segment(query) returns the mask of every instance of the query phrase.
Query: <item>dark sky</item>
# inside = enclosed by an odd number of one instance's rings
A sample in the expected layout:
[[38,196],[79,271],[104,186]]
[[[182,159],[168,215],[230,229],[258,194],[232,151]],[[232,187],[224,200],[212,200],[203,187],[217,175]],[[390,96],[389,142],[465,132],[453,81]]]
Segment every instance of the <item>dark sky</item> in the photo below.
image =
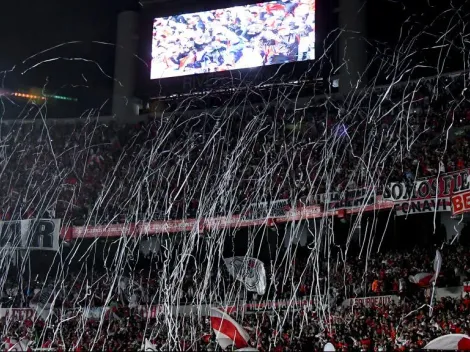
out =
[[[113,81],[105,75],[113,76],[114,55],[115,47],[91,42],[96,41],[115,43],[117,7],[122,6],[122,2],[135,0],[81,0],[77,1],[49,0],[35,1],[29,0],[6,1],[0,13],[0,42],[2,46],[0,53],[0,71],[8,70],[16,65],[14,72],[8,73],[4,82],[4,87],[14,89],[19,87],[44,86],[67,95],[80,96],[85,92],[92,92],[103,97],[110,96]],[[452,6],[457,7],[456,1],[450,2],[443,0],[405,0],[401,1],[381,0],[368,0],[372,5],[369,10],[369,34],[373,40],[392,42],[396,40],[401,28],[409,28],[417,22],[420,26],[444,12]],[[79,41],[79,43],[66,45],[35,57],[23,64],[23,60],[44,50],[71,41]],[[457,12],[465,13],[464,9],[447,14],[440,22],[446,24],[456,20],[451,15]],[[459,38],[460,26],[454,29],[453,38]],[[426,45],[432,45],[435,39],[429,36]],[[408,21],[407,27],[402,27],[403,21]],[[433,31],[439,33],[437,26]],[[461,18],[459,21],[467,22]],[[46,63],[41,62],[52,60]]]
[[[81,0],[77,1],[47,0],[38,1],[28,0],[19,0],[4,2],[0,14],[0,41],[2,48],[0,55],[0,70],[8,70],[17,65],[15,71],[6,75],[5,88],[36,86],[42,87],[47,82],[50,87],[55,89],[67,84],[87,84],[97,90],[107,91],[112,85],[112,81],[99,72],[97,65],[91,62],[59,60],[43,64],[24,74],[21,73],[44,60],[52,60],[58,57],[71,58],[79,58],[96,61],[108,75],[113,75],[113,65],[114,47],[90,43],[94,41],[115,43],[116,15],[116,0]],[[71,41],[78,41],[82,43],[67,45],[38,56],[24,64],[22,62],[29,57],[51,47],[65,43]]]

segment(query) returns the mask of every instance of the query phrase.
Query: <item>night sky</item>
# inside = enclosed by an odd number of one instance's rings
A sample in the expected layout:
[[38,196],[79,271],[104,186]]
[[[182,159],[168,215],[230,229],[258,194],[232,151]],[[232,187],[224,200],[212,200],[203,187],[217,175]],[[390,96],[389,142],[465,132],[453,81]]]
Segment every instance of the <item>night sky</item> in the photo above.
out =
[[[50,0],[34,1],[19,0],[4,3],[0,15],[0,41],[2,45],[0,56],[0,71],[12,69],[16,65],[15,71],[7,74],[3,87],[10,89],[33,87],[42,87],[47,84],[47,88],[63,95],[82,96],[86,92],[100,97],[97,102],[111,94],[113,81],[100,71],[99,65],[108,76],[113,76],[114,54],[115,46],[91,43],[95,41],[114,43],[116,30],[116,14],[123,1],[134,0],[91,0],[69,1]],[[434,0],[411,0],[401,1],[376,0],[368,2],[369,22],[368,29],[371,43],[390,43],[390,49],[396,41],[402,28],[418,27],[442,14],[444,10],[450,8],[448,1]],[[23,60],[41,51],[70,41],[79,41],[79,44],[69,44],[40,55],[23,64]],[[452,19],[449,13],[440,20],[444,24],[449,23]],[[53,60],[41,65],[23,74],[27,69],[46,60]],[[435,39],[428,36],[424,45],[431,45]],[[54,60],[58,57],[74,59],[69,61],[63,59]],[[402,27],[403,21],[407,21],[407,27]],[[220,6],[224,6],[225,2],[220,2]],[[459,27],[454,34],[458,35]],[[436,25],[435,31],[440,32]],[[466,14],[462,8],[461,14]],[[76,60],[89,60],[89,62]],[[453,5],[457,6],[454,0]]]
[[[0,41],[2,45],[0,56],[0,71],[9,70],[16,65],[16,69],[11,73],[7,74],[4,84],[5,88],[12,89],[31,86],[42,87],[47,83],[51,89],[56,90],[63,86],[62,91],[72,92],[71,85],[87,85],[104,94],[109,93],[113,81],[101,74],[95,64],[76,61],[59,60],[44,64],[24,74],[20,74],[41,61],[53,59],[57,57],[76,58],[82,58],[96,61],[106,73],[113,76],[114,47],[90,43],[94,41],[115,43],[116,15],[116,0],[90,0],[70,1],[48,0],[37,1],[25,0],[4,2],[0,16]],[[79,41],[83,43],[64,46],[41,55],[24,64],[23,60],[41,51],[69,41]]]

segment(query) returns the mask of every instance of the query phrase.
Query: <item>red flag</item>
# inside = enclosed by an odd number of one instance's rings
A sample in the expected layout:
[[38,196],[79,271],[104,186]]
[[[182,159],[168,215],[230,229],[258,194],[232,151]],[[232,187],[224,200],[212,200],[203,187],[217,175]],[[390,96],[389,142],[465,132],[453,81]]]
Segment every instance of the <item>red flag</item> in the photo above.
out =
[[216,336],[217,341],[220,346],[224,349],[230,346],[234,346],[237,348],[243,348],[248,347],[249,335],[238,323],[227,314],[221,310],[216,308],[211,308],[211,324]]

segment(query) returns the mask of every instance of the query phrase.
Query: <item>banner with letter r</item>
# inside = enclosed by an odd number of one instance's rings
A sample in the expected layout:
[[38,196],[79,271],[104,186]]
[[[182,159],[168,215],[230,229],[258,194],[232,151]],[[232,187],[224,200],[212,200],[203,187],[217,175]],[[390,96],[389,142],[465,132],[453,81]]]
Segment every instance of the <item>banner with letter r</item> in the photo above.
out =
[[8,247],[12,249],[52,250],[59,250],[60,219],[27,219],[29,220],[7,221],[0,221],[0,247]]

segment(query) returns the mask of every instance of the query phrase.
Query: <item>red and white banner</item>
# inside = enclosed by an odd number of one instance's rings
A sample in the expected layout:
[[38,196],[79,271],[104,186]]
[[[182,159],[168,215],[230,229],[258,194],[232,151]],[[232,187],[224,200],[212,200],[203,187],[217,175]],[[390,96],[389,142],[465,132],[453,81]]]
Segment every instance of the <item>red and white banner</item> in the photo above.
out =
[[347,209],[340,209],[323,212],[320,205],[309,206],[305,206],[294,209],[287,210],[283,216],[275,216],[266,218],[254,219],[244,219],[240,215],[202,219],[196,219],[159,221],[155,221],[147,223],[129,224],[115,224],[91,226],[85,226],[62,228],[61,235],[64,239],[69,240],[80,238],[114,237],[129,236],[138,237],[136,236],[169,233],[177,233],[194,231],[203,232],[207,230],[220,230],[226,228],[239,228],[265,225],[273,223],[284,223],[317,218],[325,216],[336,216],[340,214],[354,214],[362,212],[372,211],[391,208],[394,204],[390,202],[382,202],[379,196],[376,204]]
[[426,350],[442,350],[465,351],[470,350],[470,337],[466,335],[462,334],[449,334],[437,338],[428,343],[424,348]]
[[434,281],[432,281],[434,277],[434,273],[417,273],[419,274],[411,275],[409,277],[409,281],[421,287],[428,287]]
[[312,219],[325,216],[341,216],[396,207],[397,215],[439,211],[451,211],[451,195],[470,190],[470,168],[461,171],[442,175],[438,178],[432,178],[419,180],[412,184],[400,183],[391,183],[385,187],[383,195],[376,195],[375,191],[366,189],[351,190],[339,193],[323,194],[317,197],[314,201],[320,204],[311,204],[294,208],[285,200],[279,200],[267,203],[250,204],[246,213],[239,215],[200,219],[170,220],[153,221],[148,223],[126,224],[113,224],[97,226],[86,226],[63,228],[60,235],[66,239],[108,237],[134,236],[195,231],[203,232],[207,230],[220,230],[226,228],[237,228]]
[[388,295],[386,296],[367,297],[346,299],[342,304],[343,307],[373,307],[387,305],[393,303],[399,303],[399,297],[395,295]]
[[221,310],[216,308],[212,308],[210,317],[212,328],[216,336],[217,343],[225,350],[230,346],[238,348],[236,349],[249,347],[248,343],[250,339],[249,335],[241,325],[240,325],[232,318],[226,313]]
[[454,215],[458,215],[470,211],[470,191],[465,191],[467,192],[457,193],[459,194],[454,194],[451,199],[452,207],[452,214]]

